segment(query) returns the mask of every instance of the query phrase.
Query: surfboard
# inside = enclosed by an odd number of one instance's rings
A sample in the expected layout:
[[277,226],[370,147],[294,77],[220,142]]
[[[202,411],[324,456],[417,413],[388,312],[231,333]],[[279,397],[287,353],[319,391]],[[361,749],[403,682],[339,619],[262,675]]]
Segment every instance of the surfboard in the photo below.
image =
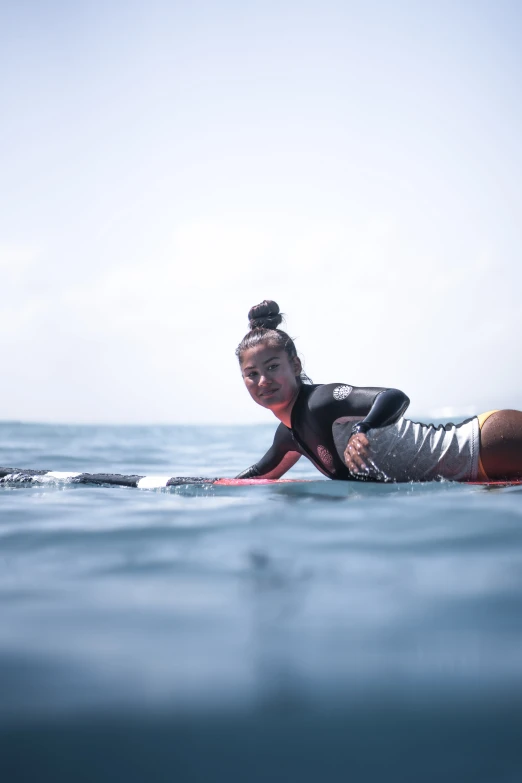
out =
[[101,473],[97,474],[39,470],[0,467],[0,484],[39,483],[48,483],[54,480],[82,484],[136,487],[142,489],[154,489],[185,485],[223,485],[227,486],[256,485],[266,485],[284,483],[304,483],[311,480],[295,479],[242,479],[218,477],[171,477],[163,475],[133,475]]
[[[277,484],[287,484],[308,483],[314,479],[242,479],[222,477],[193,477],[185,476],[171,477],[163,475],[133,475],[101,473],[95,474],[0,467],[0,484],[42,483],[65,482],[79,484],[105,486],[122,486],[143,489],[156,489],[186,485],[235,486],[261,486]],[[505,487],[522,485],[522,479],[509,481],[465,482],[470,485],[490,487]]]

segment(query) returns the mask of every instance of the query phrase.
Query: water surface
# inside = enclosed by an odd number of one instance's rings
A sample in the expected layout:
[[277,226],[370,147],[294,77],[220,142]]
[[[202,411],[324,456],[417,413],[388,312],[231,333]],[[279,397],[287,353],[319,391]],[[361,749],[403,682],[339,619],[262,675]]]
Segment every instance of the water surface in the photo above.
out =
[[[178,487],[167,490],[86,487],[61,482],[0,488],[0,736],[7,779],[46,780],[281,780],[522,781],[522,488],[494,489],[452,484],[382,485],[328,482],[303,458],[288,476],[315,479],[311,483],[249,487]],[[0,423],[0,465],[82,472],[231,476],[255,461],[271,442],[273,427],[105,427],[33,425]]]

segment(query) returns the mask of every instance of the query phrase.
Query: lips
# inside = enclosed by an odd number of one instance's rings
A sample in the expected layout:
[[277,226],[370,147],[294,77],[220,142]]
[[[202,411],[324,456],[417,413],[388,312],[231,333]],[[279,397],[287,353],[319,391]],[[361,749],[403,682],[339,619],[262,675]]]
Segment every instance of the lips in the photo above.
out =
[[268,390],[259,394],[258,396],[268,398],[274,395],[278,390],[279,389],[272,389]]

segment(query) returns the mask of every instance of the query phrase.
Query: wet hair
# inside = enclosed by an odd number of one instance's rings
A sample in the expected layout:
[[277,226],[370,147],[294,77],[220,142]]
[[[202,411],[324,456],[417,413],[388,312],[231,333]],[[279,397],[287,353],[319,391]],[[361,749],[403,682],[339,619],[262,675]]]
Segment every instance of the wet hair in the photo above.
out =
[[[248,318],[250,330],[243,338],[236,350],[236,355],[241,363],[242,352],[262,344],[270,346],[277,350],[284,350],[291,361],[298,356],[297,351],[293,340],[286,332],[278,328],[283,320],[283,315],[280,311],[277,302],[270,300],[265,300],[259,304],[252,307],[248,314]],[[311,383],[311,379],[302,371],[298,377],[300,382]]]

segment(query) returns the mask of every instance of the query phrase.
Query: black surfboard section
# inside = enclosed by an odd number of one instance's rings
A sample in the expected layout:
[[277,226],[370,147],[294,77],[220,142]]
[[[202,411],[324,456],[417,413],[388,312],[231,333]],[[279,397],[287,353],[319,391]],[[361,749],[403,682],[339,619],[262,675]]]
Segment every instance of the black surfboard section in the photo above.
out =
[[[137,487],[140,480],[148,478],[145,476],[102,473],[92,474],[88,473],[74,474],[67,475],[66,473],[56,474],[52,471],[0,467],[0,484],[36,483],[41,479],[45,477],[67,480],[69,483],[110,486],[116,486]],[[220,479],[204,477],[170,477],[162,486],[168,486],[212,484]]]

